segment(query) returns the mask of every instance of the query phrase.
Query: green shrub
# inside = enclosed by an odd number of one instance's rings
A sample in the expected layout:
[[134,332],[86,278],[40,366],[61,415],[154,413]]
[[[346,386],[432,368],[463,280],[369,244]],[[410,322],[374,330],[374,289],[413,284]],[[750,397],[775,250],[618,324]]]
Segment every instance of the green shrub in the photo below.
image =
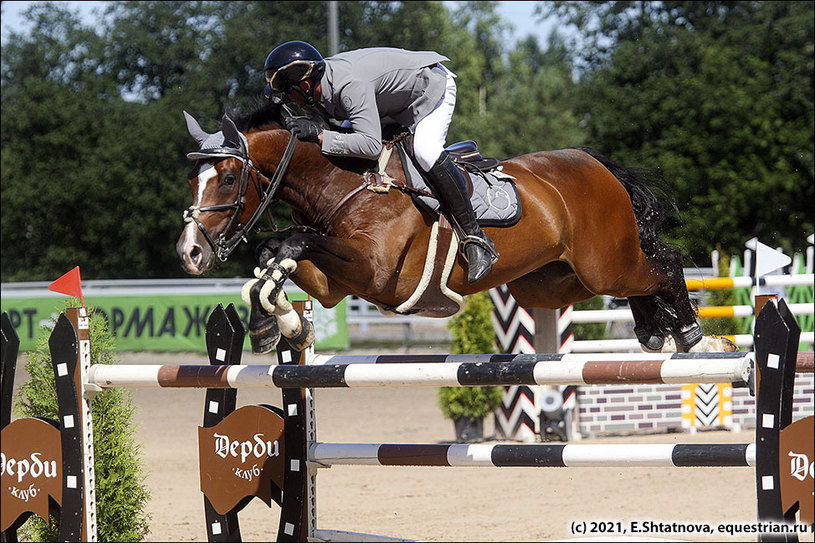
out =
[[[98,541],[142,541],[149,531],[145,508],[150,496],[144,482],[145,475],[142,467],[140,446],[135,442],[135,427],[133,421],[132,393],[122,389],[113,389],[96,395],[91,403],[93,422],[96,483]],[[49,344],[50,330],[44,326],[37,340],[35,350],[27,353],[28,361],[24,366],[31,378],[21,386],[15,400],[14,414],[23,417],[42,417],[59,420],[58,407]],[[89,328],[92,364],[115,364],[114,340],[107,321],[101,313],[94,313],[89,307]],[[50,525],[33,515],[21,528],[20,541],[56,541],[58,536],[58,520],[52,517]],[[79,301],[71,298],[65,307],[74,306]]]
[[[739,333],[743,327],[744,318],[730,317],[724,317],[720,318],[712,318],[700,319],[702,330],[705,335],[731,335]],[[708,305],[713,306],[729,306],[738,304],[738,299],[735,289],[725,289],[721,290],[712,290],[704,292],[704,297]],[[725,277],[729,275],[729,257],[723,255],[719,262],[719,277]]]
[[[493,310],[493,305],[488,292],[484,291],[467,297],[466,309],[451,319],[448,324],[452,337],[451,354],[492,354],[496,353],[495,342],[495,334],[490,317]],[[500,405],[503,395],[503,388],[498,386],[475,386],[473,387],[443,387],[438,390],[438,401],[444,416],[453,420],[468,418],[475,420],[484,418]]]
[[[575,340],[598,340],[606,338],[606,332],[607,322],[600,322],[598,323],[573,323],[572,326]],[[587,300],[580,302],[574,304],[574,311],[589,310],[599,310],[604,309],[604,300],[602,296],[595,296]]]

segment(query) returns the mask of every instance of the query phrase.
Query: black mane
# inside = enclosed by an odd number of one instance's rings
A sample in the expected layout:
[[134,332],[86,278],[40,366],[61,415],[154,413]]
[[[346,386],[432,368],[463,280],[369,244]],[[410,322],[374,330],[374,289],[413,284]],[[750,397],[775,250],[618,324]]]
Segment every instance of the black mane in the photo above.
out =
[[283,126],[281,115],[281,104],[271,100],[265,100],[258,108],[245,115],[241,115],[238,110],[228,112],[229,117],[234,121],[239,131],[244,132],[249,130],[271,125],[273,124]]

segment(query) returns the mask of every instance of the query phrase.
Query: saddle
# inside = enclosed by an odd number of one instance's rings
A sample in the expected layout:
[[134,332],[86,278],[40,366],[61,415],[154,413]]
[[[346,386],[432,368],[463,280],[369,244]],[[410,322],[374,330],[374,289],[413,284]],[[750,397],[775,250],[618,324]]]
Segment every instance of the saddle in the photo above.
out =
[[[397,307],[378,307],[383,314],[413,314],[431,317],[446,317],[457,314],[465,305],[463,296],[447,287],[447,282],[458,253],[456,237],[448,220],[440,211],[440,204],[426,180],[423,170],[418,167],[412,152],[412,135],[404,130],[387,142],[380,158],[376,172],[370,171],[365,174],[366,188],[375,192],[387,192],[391,186],[409,194],[418,208],[430,215],[433,222],[424,268],[419,283],[413,293]],[[498,160],[481,156],[474,139],[452,144],[445,149],[459,166],[465,170],[471,202],[480,226],[511,226],[521,218],[521,207],[513,177],[503,172]],[[399,151],[406,183],[398,182],[384,171],[394,147]]]
[[[521,205],[513,177],[503,172],[498,159],[486,158],[481,155],[474,140],[467,140],[450,145],[445,149],[457,164],[465,171],[471,203],[479,225],[486,226],[508,227],[517,223],[521,216]],[[396,148],[399,152],[407,185],[413,189],[410,193],[417,206],[434,218],[438,218],[440,214],[440,203],[434,195],[422,169],[416,162],[412,152],[412,135],[404,133],[386,145]],[[386,177],[381,167],[379,173]]]
[[456,163],[466,168],[471,167],[475,168],[483,172],[487,172],[497,169],[499,162],[496,158],[486,158],[482,156],[477,147],[477,142],[474,140],[467,140],[452,144],[445,149]]

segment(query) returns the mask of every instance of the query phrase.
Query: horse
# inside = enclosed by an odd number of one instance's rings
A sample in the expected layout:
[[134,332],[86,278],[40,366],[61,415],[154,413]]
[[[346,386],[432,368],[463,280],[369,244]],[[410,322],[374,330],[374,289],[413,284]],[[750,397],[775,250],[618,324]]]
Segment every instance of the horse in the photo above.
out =
[[[466,262],[454,249],[449,250],[450,267],[429,274],[436,247],[433,240],[441,237],[435,216],[416,204],[404,181],[401,156],[395,153],[380,162],[381,170],[393,178],[395,190],[375,190],[366,179],[371,160],[325,155],[318,144],[298,140],[284,127],[283,116],[292,114],[286,105],[271,101],[246,115],[223,115],[220,132],[209,134],[185,111],[188,130],[201,148],[187,156],[197,161],[188,176],[194,202],[184,213],[186,224],[176,246],[184,271],[198,276],[222,261],[247,237],[268,204],[277,201],[290,205],[295,233],[283,240],[270,238],[255,249],[260,265],[242,291],[243,299],[252,305],[252,320],[267,318],[266,328],[273,326],[275,316],[285,337],[309,341],[286,301],[282,287],[287,278],[329,309],[351,294],[372,303],[384,313],[406,313],[437,317],[451,316],[462,309],[462,297],[505,284],[521,307],[556,309],[600,295],[627,298],[635,321],[635,334],[645,352],[735,351],[737,346],[725,338],[703,335],[685,285],[681,254],[660,239],[660,232],[675,207],[659,181],[638,170],[624,168],[588,147],[536,152],[499,161],[500,169],[514,180],[522,213],[513,225],[484,227],[501,256],[487,276],[473,285],[467,282]],[[439,303],[439,297],[421,295],[433,280],[454,304]],[[261,337],[260,324],[250,322],[250,337]],[[272,346],[253,343],[253,348],[262,353]]]

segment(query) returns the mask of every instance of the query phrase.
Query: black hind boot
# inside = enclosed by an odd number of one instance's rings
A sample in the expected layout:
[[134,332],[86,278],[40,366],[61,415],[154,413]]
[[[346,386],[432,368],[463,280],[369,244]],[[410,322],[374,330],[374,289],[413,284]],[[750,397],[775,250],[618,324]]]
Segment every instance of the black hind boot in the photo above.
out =
[[429,180],[435,193],[454,224],[461,239],[459,250],[468,262],[468,283],[474,283],[480,280],[489,273],[494,262],[498,259],[499,255],[495,250],[493,242],[486,235],[478,224],[466,190],[466,182],[461,172],[445,150],[428,173]]

